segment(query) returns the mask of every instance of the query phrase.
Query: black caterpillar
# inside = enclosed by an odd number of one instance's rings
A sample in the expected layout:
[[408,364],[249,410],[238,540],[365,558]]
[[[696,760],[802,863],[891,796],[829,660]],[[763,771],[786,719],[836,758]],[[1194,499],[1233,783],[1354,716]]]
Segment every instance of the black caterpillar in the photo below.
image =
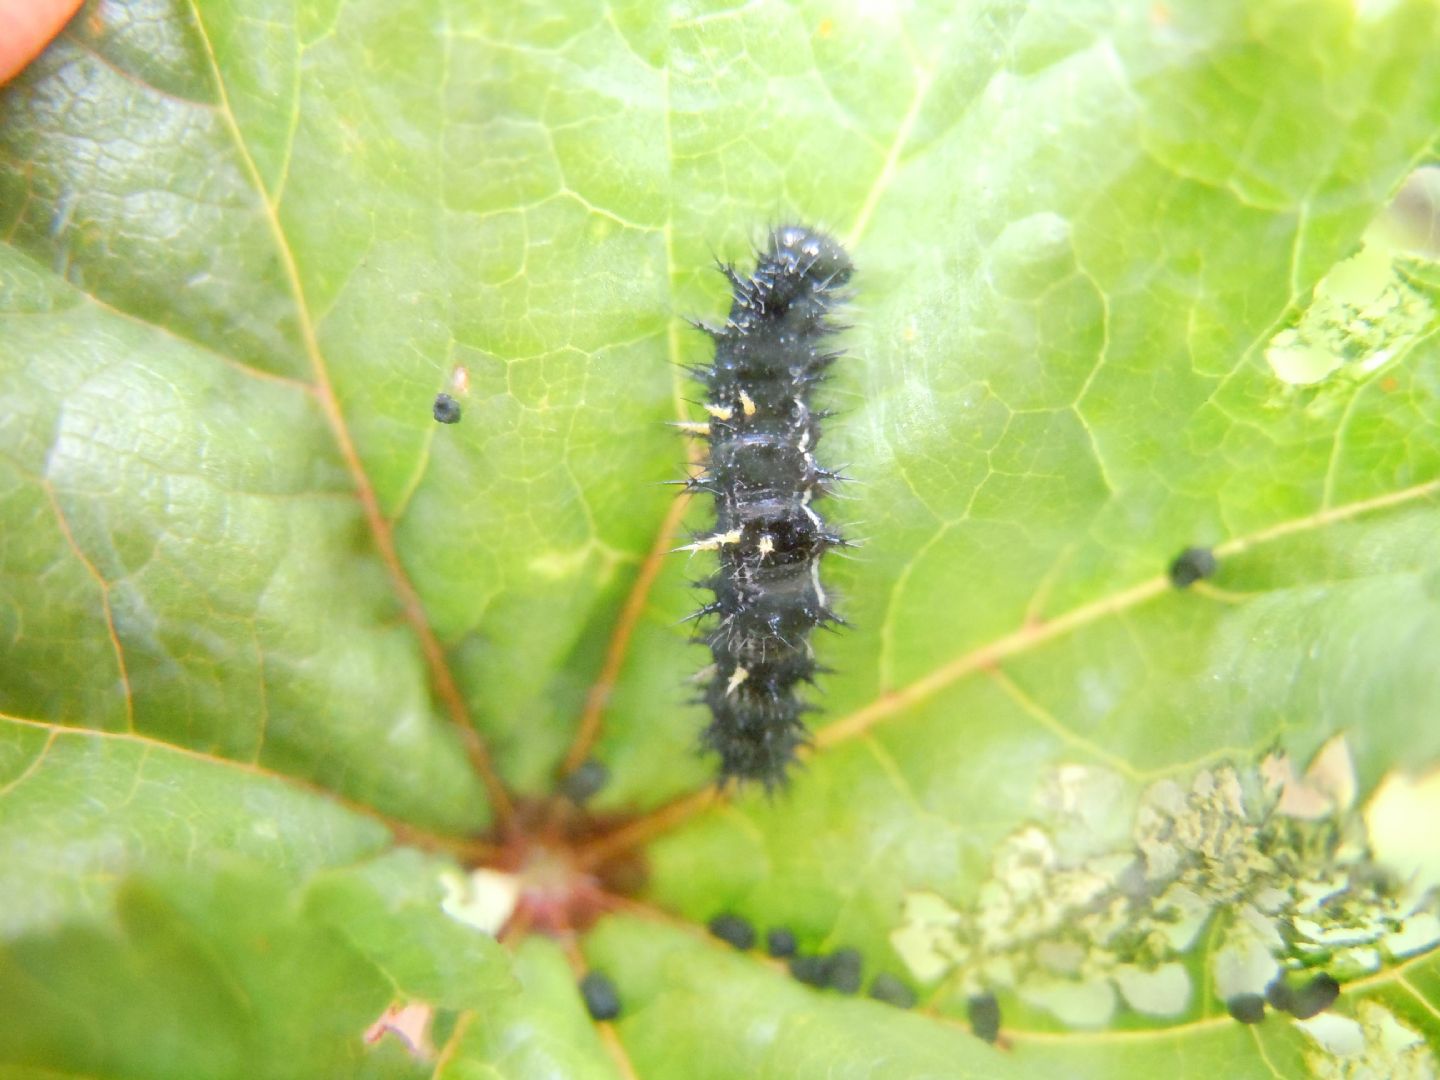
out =
[[792,224],[772,229],[751,278],[744,278],[728,263],[719,266],[732,287],[733,303],[725,326],[695,325],[715,339],[714,364],[692,370],[705,387],[708,421],[680,425],[709,441],[705,469],[686,483],[691,490],[713,495],[716,509],[715,532],[695,537],[683,550],[717,552],[719,572],[699,584],[715,594],[693,617],[717,616],[712,628],[700,637],[714,655],[704,699],[713,717],[701,736],[702,747],[719,755],[719,782],[759,780],[769,788],[782,784],[799,747],[808,741],[802,716],[813,708],[796,698],[796,683],[812,681],[818,669],[809,640],[812,628],[838,622],[820,580],[819,563],[826,550],[847,545],[814,511],[812,503],[827,494],[840,476],[819,466],[812,455],[825,413],[812,409],[809,396],[841,353],[826,344],[839,328],[828,319],[832,307],[848,298],[841,290],[853,271],[850,259],[835,240],[812,229]]

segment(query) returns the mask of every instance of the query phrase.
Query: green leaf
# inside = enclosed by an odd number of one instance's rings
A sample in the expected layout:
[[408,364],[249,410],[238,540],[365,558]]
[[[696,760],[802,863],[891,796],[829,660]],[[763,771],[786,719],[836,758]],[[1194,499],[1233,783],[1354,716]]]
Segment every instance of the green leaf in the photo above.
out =
[[[862,1076],[1425,1074],[1440,1029],[1431,868],[1440,863],[1422,820],[1440,765],[1440,673],[1428,647],[1440,634],[1440,251],[1434,157],[1440,119],[1440,14],[1425,0],[916,4],[582,5],[94,0],[0,100],[0,994],[0,1073],[21,1076]],[[785,794],[712,797],[686,678],[703,663],[681,623],[701,561],[660,555],[709,513],[697,502],[677,521],[665,488],[683,455],[665,422],[693,416],[683,365],[707,362],[707,341],[682,321],[724,310],[713,256],[740,262],[768,224],[794,219],[830,228],[854,256],[856,294],[820,456],[858,479],[821,509],[865,546],[824,570],[852,628],[815,644],[827,668],[813,752]],[[920,995],[915,1011],[803,986],[757,952],[739,955],[701,929],[723,912],[794,932],[806,957],[849,948]],[[1233,1021],[1224,998],[1277,957],[1342,979],[1340,1001],[1316,1020]],[[623,1008],[615,1024],[592,1024],[575,986],[587,963],[615,980]],[[585,811],[556,795],[558,778],[593,756],[610,780]],[[1214,549],[1216,576],[1179,590],[1166,569],[1188,547]],[[969,1033],[967,999],[994,991],[1003,1017],[996,1047]],[[429,1025],[412,1047],[372,1026],[394,1007]],[[521,896],[502,950],[473,912],[502,910],[511,887]],[[430,420],[440,391],[461,401],[459,425]],[[570,955],[525,931],[585,932]]]
[[619,1075],[607,1056],[575,991],[575,983],[565,958],[552,943],[532,938],[517,951],[515,967],[525,993],[466,1015],[454,1030],[446,1064],[440,1069],[437,1080],[469,1080],[473,1078],[514,1077],[561,1080],[612,1080]]
[[400,999],[420,999],[446,1009],[481,1008],[515,987],[494,939],[447,915],[443,909],[445,868],[412,850],[401,849],[372,862],[339,870],[319,878],[309,891],[308,910],[332,926],[388,975]]
[[102,916],[111,910],[115,889],[131,874],[155,871],[176,873],[220,859],[253,859],[297,882],[328,866],[348,864],[382,850],[390,838],[383,826],[274,775],[237,763],[229,763],[126,735],[93,734],[8,718],[0,722],[0,787],[5,793],[3,825],[6,857],[0,864],[0,892],[7,898],[1,923],[7,936],[48,928],[71,918]]
[[134,882],[118,895],[113,927],[74,925],[19,941],[0,959],[0,984],[8,1001],[22,1005],[25,1015],[0,1035],[0,1058],[40,1064],[75,1074],[219,1076],[357,1075],[365,1067],[378,1076],[413,1076],[416,1070],[401,1056],[368,1059],[361,1034],[389,1000],[384,981],[337,937],[295,917],[283,890],[238,874],[190,875],[161,887]]

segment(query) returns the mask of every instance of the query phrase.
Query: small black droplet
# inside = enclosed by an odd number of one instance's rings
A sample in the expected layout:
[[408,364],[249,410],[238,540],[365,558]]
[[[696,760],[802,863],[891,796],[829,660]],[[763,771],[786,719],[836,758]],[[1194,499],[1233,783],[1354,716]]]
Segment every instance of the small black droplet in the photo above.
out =
[[608,768],[595,759],[588,759],[571,772],[564,776],[560,782],[559,788],[562,795],[577,805],[584,804],[604,787],[609,778]]
[[998,1001],[993,994],[986,992],[969,998],[967,1005],[968,1018],[974,1035],[987,1043],[994,1043],[999,1035],[1001,1019]]
[[799,981],[810,986],[819,987],[826,985],[829,965],[826,958],[817,956],[794,956],[789,959],[788,966],[791,975]]
[[1248,1024],[1254,1024],[1263,1021],[1265,1014],[1265,999],[1262,995],[1253,993],[1240,993],[1232,996],[1226,1003],[1227,1010],[1232,1017],[1238,1021]]
[[716,916],[710,920],[708,927],[712,935],[742,951],[748,950],[755,944],[756,934],[752,924],[747,920],[737,915],[727,913]]
[[453,424],[461,420],[461,406],[456,400],[446,393],[441,393],[436,396],[433,406],[433,416],[436,421],[443,424]]
[[1269,1006],[1279,1011],[1290,1012],[1294,1003],[1294,993],[1283,973],[1274,978],[1267,986],[1265,992],[1265,999]]
[[1171,582],[1176,588],[1185,588],[1201,580],[1210,578],[1215,574],[1218,564],[1213,552],[1209,548],[1191,547],[1181,552],[1170,565],[1169,574]]
[[913,990],[896,976],[882,972],[874,977],[869,989],[869,996],[876,1000],[904,1009],[912,1008],[916,1003],[916,996]]
[[768,955],[779,958],[794,956],[797,948],[797,941],[794,934],[786,928],[772,928],[767,933],[766,939]]
[[587,1009],[592,1018],[598,1021],[614,1020],[620,1014],[620,1000],[615,986],[608,976],[598,971],[590,971],[580,981],[579,988]]
[[862,959],[859,951],[853,948],[841,948],[827,958],[826,984],[837,991],[847,994],[856,994],[860,988],[862,980]]
[[[1291,986],[1278,979],[1267,988],[1267,998],[1273,1006],[1301,1020],[1307,1020],[1326,1010],[1338,998],[1340,990],[1338,982],[1326,972],[1321,972],[1299,987]],[[1284,988],[1272,994],[1278,985]]]

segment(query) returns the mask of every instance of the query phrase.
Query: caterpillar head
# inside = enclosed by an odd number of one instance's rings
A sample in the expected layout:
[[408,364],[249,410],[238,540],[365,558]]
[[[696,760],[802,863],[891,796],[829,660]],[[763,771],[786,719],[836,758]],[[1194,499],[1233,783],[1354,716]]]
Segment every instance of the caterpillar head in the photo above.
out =
[[771,229],[767,253],[776,260],[792,267],[817,286],[838,286],[847,282],[853,270],[850,258],[837,241],[825,234],[799,225],[783,225]]

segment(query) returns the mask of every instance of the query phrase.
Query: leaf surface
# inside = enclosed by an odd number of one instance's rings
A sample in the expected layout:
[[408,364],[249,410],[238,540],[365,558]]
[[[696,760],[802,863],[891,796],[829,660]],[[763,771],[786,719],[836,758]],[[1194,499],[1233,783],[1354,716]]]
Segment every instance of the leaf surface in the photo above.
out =
[[[1276,1015],[1252,1029],[1230,1019],[1214,982],[1230,923],[1219,914],[1182,958],[1189,997],[1167,1017],[1122,1004],[1079,1024],[1024,971],[1003,986],[1000,1048],[968,1034],[964,977],[920,978],[894,943],[915,896],[933,894],[956,911],[994,911],[999,859],[1028,826],[1097,857],[1126,855],[1146,793],[1284,752],[1298,767],[1343,734],[1361,805],[1398,769],[1421,777],[1440,763],[1436,526],[1440,524],[1440,256],[1426,176],[1440,126],[1440,18],[1428,3],[947,3],[555,6],[513,4],[96,0],[0,101],[0,995],[26,1019],[0,1037],[0,1066],[78,1075],[674,1076],[1281,1075],[1336,1065],[1335,1038]],[[820,456],[857,480],[821,509],[865,545],[825,571],[852,628],[816,643],[826,667],[814,754],[784,794],[711,799],[686,677],[703,663],[682,624],[702,561],[659,555],[708,516],[697,502],[677,520],[665,488],[685,454],[664,424],[694,415],[683,367],[708,358],[684,316],[717,317],[726,301],[712,255],[740,263],[769,224],[795,219],[832,229],[854,255],[856,294]],[[567,860],[642,851],[647,882],[602,922],[574,954],[532,939],[510,955],[441,906],[454,862],[487,861],[530,882],[526,911],[551,915],[588,889]],[[1440,1039],[1440,976],[1423,950],[1346,979],[1334,1013],[1381,1071],[1397,1069],[1409,1033]],[[794,932],[806,954],[851,948],[922,995],[916,1013],[803,987],[756,954],[738,956],[697,929],[721,911]],[[542,799],[587,755],[610,770],[589,819]],[[587,962],[613,976],[625,1007],[616,1025],[592,1026],[573,987]],[[433,1006],[430,1047],[363,1036],[389,1004]],[[1055,777],[1100,777],[1108,802],[1078,800],[1079,840],[1055,814]],[[1194,546],[1215,549],[1218,574],[1183,591],[1167,582],[1170,561]],[[429,419],[440,391],[461,401],[459,425]]]

